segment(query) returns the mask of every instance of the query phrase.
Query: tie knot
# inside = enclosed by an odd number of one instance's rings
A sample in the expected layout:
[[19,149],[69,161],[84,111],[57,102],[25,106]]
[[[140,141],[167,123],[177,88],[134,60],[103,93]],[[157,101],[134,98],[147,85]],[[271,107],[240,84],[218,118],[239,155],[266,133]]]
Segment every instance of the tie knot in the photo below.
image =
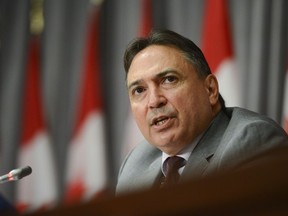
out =
[[163,167],[163,171],[166,177],[169,177],[167,176],[178,174],[178,170],[186,164],[186,160],[184,158],[176,156],[172,156],[174,157],[168,157],[164,162]]

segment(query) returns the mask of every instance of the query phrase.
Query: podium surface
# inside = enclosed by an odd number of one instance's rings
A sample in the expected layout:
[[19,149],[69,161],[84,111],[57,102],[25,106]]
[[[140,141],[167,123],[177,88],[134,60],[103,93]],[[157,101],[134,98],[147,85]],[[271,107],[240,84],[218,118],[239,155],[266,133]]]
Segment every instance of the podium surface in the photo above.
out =
[[64,206],[43,212],[37,212],[27,215],[32,216],[54,216],[67,215],[71,216],[82,215],[166,215],[250,215],[288,215],[288,148],[277,150],[261,156],[242,167],[236,171],[223,173],[200,179],[191,180],[173,187],[159,190],[153,190],[145,191],[118,196],[94,200],[88,203],[79,204],[71,206]]

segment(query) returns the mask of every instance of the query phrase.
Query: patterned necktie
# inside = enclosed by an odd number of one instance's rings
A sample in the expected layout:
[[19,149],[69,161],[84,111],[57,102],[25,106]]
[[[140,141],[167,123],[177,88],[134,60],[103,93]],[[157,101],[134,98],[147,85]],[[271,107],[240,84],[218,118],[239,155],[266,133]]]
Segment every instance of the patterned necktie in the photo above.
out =
[[181,157],[175,156],[171,157],[168,157],[164,162],[163,167],[163,171],[165,176],[165,180],[162,184],[162,186],[171,185],[176,184],[178,181],[180,177],[178,170],[186,164],[186,160]]

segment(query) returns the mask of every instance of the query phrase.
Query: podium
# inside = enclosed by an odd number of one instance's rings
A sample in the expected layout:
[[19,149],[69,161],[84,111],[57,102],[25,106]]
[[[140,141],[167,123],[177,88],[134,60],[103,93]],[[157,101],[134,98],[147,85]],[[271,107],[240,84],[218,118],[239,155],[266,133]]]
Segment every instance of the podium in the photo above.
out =
[[222,215],[288,215],[288,148],[275,150],[262,155],[235,171],[231,172],[227,172],[200,179],[191,180],[173,187],[159,190],[153,190],[137,192],[119,196],[93,200],[92,202],[63,207],[64,206],[48,211],[29,214],[29,216],[58,216],[67,215],[71,216],[86,215],[123,215],[127,216],[134,215],[153,215],[157,216],[162,215]]

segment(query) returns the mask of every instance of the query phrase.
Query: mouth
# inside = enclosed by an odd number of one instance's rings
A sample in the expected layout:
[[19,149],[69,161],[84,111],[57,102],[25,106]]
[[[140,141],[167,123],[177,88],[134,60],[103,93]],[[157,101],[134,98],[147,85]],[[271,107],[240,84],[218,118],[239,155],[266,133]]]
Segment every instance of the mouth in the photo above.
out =
[[170,117],[161,117],[157,118],[152,121],[152,125],[159,126],[164,124],[169,118]]
[[174,115],[169,116],[167,115],[164,116],[163,114],[162,116],[158,116],[153,118],[150,125],[156,127],[154,126],[159,127],[163,125],[166,125],[166,123],[171,122],[169,121],[175,117]]

